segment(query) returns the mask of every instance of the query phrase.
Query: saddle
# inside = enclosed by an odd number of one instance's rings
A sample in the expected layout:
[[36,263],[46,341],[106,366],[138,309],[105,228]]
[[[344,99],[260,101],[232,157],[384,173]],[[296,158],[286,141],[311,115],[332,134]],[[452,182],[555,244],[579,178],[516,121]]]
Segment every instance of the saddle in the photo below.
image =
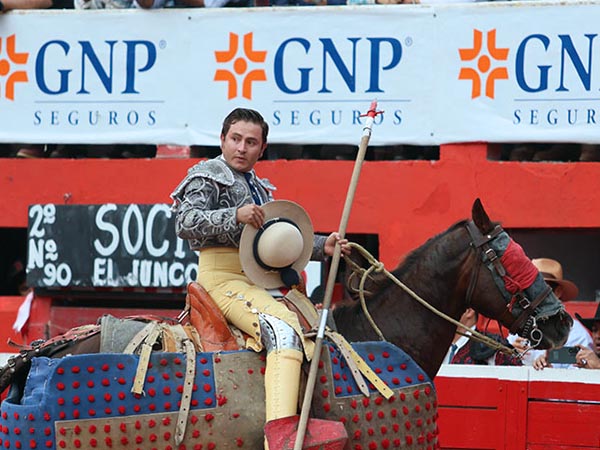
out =
[[[240,340],[235,338],[234,333],[237,329],[228,324],[221,311],[204,288],[194,281],[188,284],[188,292],[186,298],[186,308],[180,317],[180,322],[188,313],[192,324],[198,332],[204,351],[235,350],[243,348],[244,339]],[[350,344],[339,334],[326,326],[325,336],[333,342],[341,352],[360,391],[367,396],[369,391],[365,378],[387,399],[391,396],[392,392],[379,377],[352,348]],[[319,315],[315,307],[303,293],[295,289],[292,289],[281,298],[276,299],[285,304],[291,311],[296,313],[304,333],[310,335],[318,326]]]
[[180,316],[180,320],[189,314],[189,321],[197,331],[200,337],[200,342],[202,350],[208,352],[234,350],[242,349],[243,343],[241,345],[226,320],[221,311],[207,291],[199,284],[195,282],[189,282],[187,290],[185,311]]
[[[244,346],[246,334],[229,324],[208,292],[197,282],[190,282],[187,289],[186,302],[186,307],[179,320],[189,314],[189,321],[198,332],[202,350],[208,352],[234,350],[241,350]],[[317,310],[304,294],[293,288],[283,297],[276,299],[284,303],[288,309],[297,314],[302,329],[306,334],[317,326],[318,318]]]

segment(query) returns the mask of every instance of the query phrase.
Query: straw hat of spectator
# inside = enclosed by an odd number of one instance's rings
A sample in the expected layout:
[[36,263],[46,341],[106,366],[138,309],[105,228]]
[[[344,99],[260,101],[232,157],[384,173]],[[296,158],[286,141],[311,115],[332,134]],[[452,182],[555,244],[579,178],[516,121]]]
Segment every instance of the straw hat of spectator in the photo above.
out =
[[556,260],[548,258],[540,258],[531,260],[534,265],[542,275],[544,279],[553,289],[556,285],[561,286],[562,290],[560,297],[560,301],[569,301],[575,299],[579,292],[578,287],[572,282],[563,278],[563,270],[561,264]]
[[260,230],[249,224],[245,225],[241,235],[239,252],[242,268],[247,277],[257,285],[269,289],[285,286],[291,287],[300,283],[300,274],[309,262],[313,248],[314,233],[312,223],[306,211],[299,205],[293,202],[285,200],[276,200],[262,205],[265,215],[265,221]]

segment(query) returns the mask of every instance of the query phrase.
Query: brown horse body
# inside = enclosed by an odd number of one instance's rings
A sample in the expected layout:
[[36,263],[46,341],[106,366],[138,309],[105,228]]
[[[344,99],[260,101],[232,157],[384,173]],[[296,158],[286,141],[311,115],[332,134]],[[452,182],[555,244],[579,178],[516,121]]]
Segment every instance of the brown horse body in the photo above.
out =
[[[94,448],[111,449],[118,445],[143,449],[256,449],[262,447],[264,416],[264,356],[245,351],[198,353],[193,364],[180,353],[153,353],[143,372],[141,393],[129,392],[139,373],[139,355],[105,354],[98,358],[100,335],[91,333],[85,338],[77,339],[75,345],[59,345],[52,350],[42,345],[34,352],[24,352],[18,363],[0,372],[0,385],[10,378],[14,386],[0,408],[0,444],[7,448],[40,448],[57,449]],[[394,393],[387,399],[371,385],[369,397],[360,393],[343,357],[334,345],[328,343],[323,349],[313,400],[313,416],[344,422],[349,438],[348,449],[388,448],[436,448],[438,444],[436,397],[432,382],[451,341],[456,327],[417,302],[387,278],[370,281],[369,311],[388,343],[365,342],[379,339],[359,305],[341,306],[333,311],[338,331],[349,341],[356,341],[355,349]],[[473,221],[483,238],[481,242],[460,222],[418,249],[393,273],[441,312],[457,320],[469,305],[488,317],[500,319],[507,327],[522,328],[529,316],[538,318],[534,323],[543,334],[539,347],[559,346],[566,339],[571,320],[554,296],[536,294],[542,285],[532,285],[526,293],[540,299],[522,321],[507,318],[507,297],[491,266],[481,262],[481,246],[492,244],[498,235],[480,203],[473,206]],[[206,341],[218,345],[223,329]],[[26,382],[24,376],[31,363],[33,368]],[[80,355],[55,360],[67,354]]]

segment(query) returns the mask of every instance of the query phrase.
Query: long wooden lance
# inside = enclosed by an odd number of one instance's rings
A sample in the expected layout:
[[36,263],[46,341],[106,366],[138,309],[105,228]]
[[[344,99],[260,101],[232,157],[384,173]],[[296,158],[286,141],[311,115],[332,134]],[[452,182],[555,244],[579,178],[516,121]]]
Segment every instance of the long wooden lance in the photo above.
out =
[[[332,257],[321,310],[320,309],[319,325],[315,341],[315,346],[308,377],[294,446],[294,450],[302,450],[305,435],[312,401],[324,335],[338,269],[341,256],[341,246],[337,243]],[[370,106],[369,111],[360,117],[366,117],[361,139],[354,166],[338,231],[343,240],[345,235],[350,213],[362,166],[370,138],[375,117],[383,112],[377,110],[377,101],[373,101]]]

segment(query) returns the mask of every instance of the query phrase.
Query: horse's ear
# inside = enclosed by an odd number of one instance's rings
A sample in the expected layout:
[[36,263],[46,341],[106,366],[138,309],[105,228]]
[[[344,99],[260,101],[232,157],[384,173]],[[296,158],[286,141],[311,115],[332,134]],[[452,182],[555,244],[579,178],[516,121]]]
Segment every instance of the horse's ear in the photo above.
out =
[[478,197],[474,202],[472,208],[472,218],[474,222],[479,229],[482,233],[486,233],[493,228],[491,221],[484,208],[482,203]]

